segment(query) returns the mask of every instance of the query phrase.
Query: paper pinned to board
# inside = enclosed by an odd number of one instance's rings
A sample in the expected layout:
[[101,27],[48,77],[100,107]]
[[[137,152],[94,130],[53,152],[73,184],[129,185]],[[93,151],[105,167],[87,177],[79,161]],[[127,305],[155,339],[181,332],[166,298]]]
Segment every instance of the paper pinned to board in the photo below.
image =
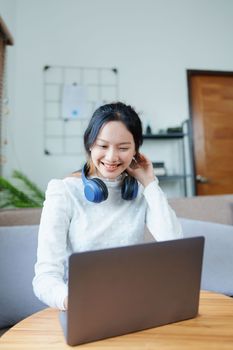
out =
[[62,96],[62,118],[66,120],[70,120],[86,118],[87,116],[87,106],[88,98],[87,87],[82,85],[73,85],[75,84],[70,85],[66,84],[67,85],[63,85]]

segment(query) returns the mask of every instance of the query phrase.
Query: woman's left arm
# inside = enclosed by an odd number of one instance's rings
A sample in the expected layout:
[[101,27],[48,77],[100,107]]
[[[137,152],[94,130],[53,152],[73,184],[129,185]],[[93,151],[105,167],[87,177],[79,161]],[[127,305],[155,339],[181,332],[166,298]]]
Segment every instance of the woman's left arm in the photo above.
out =
[[151,162],[148,158],[141,154],[140,155],[136,162],[132,164],[127,170],[130,175],[135,177],[144,187],[144,191],[143,194],[147,202],[146,223],[149,230],[154,237],[157,241],[174,239],[183,237],[182,232],[181,226],[177,218],[175,213],[169,205],[167,199],[165,195],[161,189],[158,184],[158,179],[155,177],[153,167]]

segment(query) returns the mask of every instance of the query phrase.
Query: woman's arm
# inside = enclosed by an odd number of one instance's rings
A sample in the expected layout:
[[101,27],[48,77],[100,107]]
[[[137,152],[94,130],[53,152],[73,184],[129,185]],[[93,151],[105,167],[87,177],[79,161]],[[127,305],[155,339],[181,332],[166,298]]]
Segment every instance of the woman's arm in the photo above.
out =
[[149,230],[156,240],[158,241],[175,239],[183,237],[181,226],[178,220],[174,211],[169,205],[165,195],[159,186],[157,180],[149,184],[144,190],[143,194],[146,200],[148,205],[146,215],[146,224]]
[[41,301],[50,306],[64,310],[64,301],[68,293],[67,286],[64,280],[64,265],[67,258],[67,236],[69,228],[71,216],[71,209],[70,200],[62,180],[52,180],[48,185],[46,193],[46,199],[44,203],[39,230],[38,242],[37,259],[35,267],[35,276],[33,280],[33,288],[36,295]]
[[159,186],[157,178],[155,177],[153,167],[151,161],[145,156],[140,153],[135,162],[134,161],[127,170],[130,175],[135,177],[144,187],[144,193],[143,193],[148,205],[146,215],[146,224],[149,230],[156,240],[166,240],[180,238],[182,237],[182,231],[181,226],[174,212],[171,208],[168,203],[165,195]]

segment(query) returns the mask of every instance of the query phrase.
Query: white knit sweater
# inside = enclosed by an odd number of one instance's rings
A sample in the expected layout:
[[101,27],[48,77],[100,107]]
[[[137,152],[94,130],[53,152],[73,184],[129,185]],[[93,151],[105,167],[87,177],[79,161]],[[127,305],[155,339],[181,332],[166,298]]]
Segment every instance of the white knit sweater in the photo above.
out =
[[182,237],[181,227],[174,212],[169,206],[165,197],[156,180],[145,188],[140,184],[137,199],[128,201],[121,198],[121,180],[113,181],[105,181],[109,194],[107,200],[98,204],[87,201],[84,195],[82,179],[74,177],[70,177],[63,180],[54,179],[49,182],[41,218],[38,241],[37,262],[35,266],[35,276],[33,280],[34,291],[38,298],[49,306],[64,309],[63,302],[68,293],[67,284],[67,259],[72,252],[76,252],[99,249],[117,246],[136,244],[143,242],[145,223],[156,240],[168,240]]

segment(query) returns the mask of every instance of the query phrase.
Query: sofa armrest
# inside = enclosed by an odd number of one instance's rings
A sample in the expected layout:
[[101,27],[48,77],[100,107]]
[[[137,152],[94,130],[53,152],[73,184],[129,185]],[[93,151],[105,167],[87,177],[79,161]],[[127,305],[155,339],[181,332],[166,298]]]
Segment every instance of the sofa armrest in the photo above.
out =
[[36,260],[38,229],[38,225],[32,226],[0,227],[0,293],[0,328],[12,326],[24,318],[46,307],[38,300],[34,294],[32,286],[32,279],[34,275],[34,265]]

